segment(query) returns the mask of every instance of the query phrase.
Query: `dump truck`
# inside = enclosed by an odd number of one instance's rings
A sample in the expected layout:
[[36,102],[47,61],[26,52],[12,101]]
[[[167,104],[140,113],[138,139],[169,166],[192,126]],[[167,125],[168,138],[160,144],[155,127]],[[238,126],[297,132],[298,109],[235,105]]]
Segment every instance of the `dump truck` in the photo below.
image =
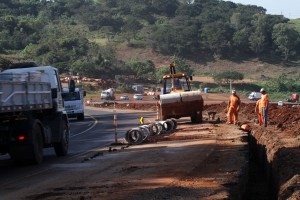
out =
[[0,72],[0,154],[9,154],[12,159],[17,163],[31,163],[40,164],[43,160],[43,148],[53,147],[57,156],[66,156],[68,152],[70,131],[68,117],[63,105],[62,92],[62,88],[59,76],[58,70],[51,66],[38,66],[34,63],[16,63],[5,67],[7,69]]
[[79,120],[84,120],[84,97],[86,96],[86,92],[80,87],[73,88],[71,85],[74,84],[75,86],[75,84],[74,80],[70,80],[69,83],[69,87],[67,87],[63,88],[63,92],[62,94],[64,102],[64,106],[68,116],[70,118],[76,117],[78,121]]
[[161,89],[161,93],[158,97],[158,102],[159,120],[165,120],[171,118],[178,119],[182,117],[191,117],[191,122],[196,123],[202,123],[202,116],[203,106],[204,102],[200,91],[191,91],[191,84],[192,76],[188,75],[184,73],[176,73],[175,64],[170,64],[170,73],[163,76],[163,88]]

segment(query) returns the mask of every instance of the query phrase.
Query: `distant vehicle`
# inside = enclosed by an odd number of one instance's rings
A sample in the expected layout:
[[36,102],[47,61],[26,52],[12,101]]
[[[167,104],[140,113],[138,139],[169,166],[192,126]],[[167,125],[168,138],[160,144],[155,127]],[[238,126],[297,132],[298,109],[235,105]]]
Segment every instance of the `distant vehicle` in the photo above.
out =
[[261,93],[257,92],[251,92],[248,97],[249,100],[254,100],[252,101],[259,100],[261,97]]
[[144,87],[141,85],[133,85],[132,88],[135,92],[139,93],[143,93],[144,91]]
[[143,95],[141,94],[134,94],[133,99],[136,100],[143,100]]
[[102,91],[100,96],[101,100],[115,100],[115,89],[113,88],[109,88],[109,89]]
[[126,95],[122,95],[120,98],[120,100],[129,100],[129,97]]
[[63,96],[65,109],[67,113],[69,118],[76,117],[77,117],[78,120],[84,120],[84,97],[86,96],[86,92],[81,89],[82,88],[75,88],[74,91],[70,91],[70,89],[68,88],[63,88],[63,92],[62,94]]

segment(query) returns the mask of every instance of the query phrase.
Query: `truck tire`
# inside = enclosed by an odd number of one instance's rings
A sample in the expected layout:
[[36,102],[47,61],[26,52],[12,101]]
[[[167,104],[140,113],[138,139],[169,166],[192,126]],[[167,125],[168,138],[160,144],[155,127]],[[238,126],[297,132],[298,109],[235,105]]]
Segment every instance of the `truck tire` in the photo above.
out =
[[43,159],[43,139],[41,127],[39,123],[39,120],[34,120],[30,129],[31,133],[29,134],[31,138],[31,141],[29,141],[29,144],[25,144],[13,145],[10,149],[10,155],[16,164],[24,164],[28,162],[34,164],[38,164],[42,163]]
[[79,114],[77,116],[77,120],[79,121],[83,121],[84,119],[84,113]]
[[32,147],[31,145],[32,151],[32,159],[31,159],[34,164],[38,164],[42,163],[43,159],[43,138],[41,128],[39,124],[37,123],[35,123],[32,130]]
[[61,130],[61,141],[57,143],[54,144],[54,148],[55,152],[58,157],[61,156],[66,156],[68,152],[69,142],[69,128],[66,119],[62,119]]

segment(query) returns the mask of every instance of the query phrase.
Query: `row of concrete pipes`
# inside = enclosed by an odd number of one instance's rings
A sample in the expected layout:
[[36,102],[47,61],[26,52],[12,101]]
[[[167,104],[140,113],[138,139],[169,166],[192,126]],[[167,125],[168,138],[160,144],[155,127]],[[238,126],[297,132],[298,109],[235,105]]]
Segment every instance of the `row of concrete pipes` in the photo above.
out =
[[126,132],[125,137],[126,141],[131,145],[135,145],[140,144],[146,140],[147,138],[152,137],[159,136],[159,135],[171,133],[173,131],[177,128],[177,123],[175,119],[168,119],[163,121],[159,121],[146,125],[142,125],[138,127],[134,128],[131,129]]

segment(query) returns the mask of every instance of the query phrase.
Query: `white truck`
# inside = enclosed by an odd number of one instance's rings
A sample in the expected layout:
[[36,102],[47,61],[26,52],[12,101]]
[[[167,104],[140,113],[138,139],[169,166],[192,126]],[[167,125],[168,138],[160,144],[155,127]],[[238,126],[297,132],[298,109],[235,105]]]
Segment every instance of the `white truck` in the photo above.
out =
[[253,101],[257,100],[261,98],[261,93],[257,92],[251,92],[248,97],[249,100],[253,100]]
[[109,89],[102,91],[100,96],[101,100],[115,100],[115,89],[113,88],[109,88]]
[[77,120],[84,120],[84,97],[86,96],[86,92],[84,91],[80,88],[75,88],[73,92],[70,88],[63,88],[63,92],[64,106],[69,118],[76,117],[77,117]]
[[53,147],[57,156],[65,156],[68,152],[70,131],[68,117],[65,111],[61,94],[62,90],[61,84],[57,68],[49,66],[37,66],[33,63],[18,63],[10,65],[10,69],[4,70],[0,72],[0,154],[4,154],[8,153],[16,163],[31,163],[40,164],[43,160],[43,148]]

